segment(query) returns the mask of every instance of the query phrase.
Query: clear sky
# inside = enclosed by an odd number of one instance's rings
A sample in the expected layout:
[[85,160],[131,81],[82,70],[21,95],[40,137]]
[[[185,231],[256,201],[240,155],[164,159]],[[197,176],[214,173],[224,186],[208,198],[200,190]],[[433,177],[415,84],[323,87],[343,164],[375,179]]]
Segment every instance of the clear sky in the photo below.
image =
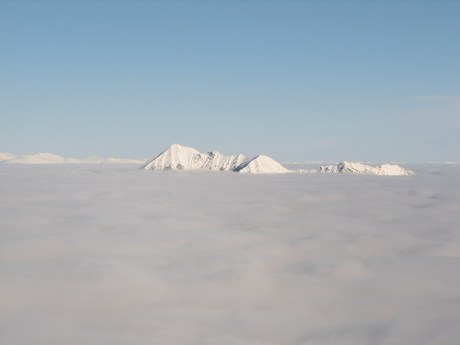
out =
[[15,153],[51,152],[67,156],[83,157],[91,155],[148,158],[175,142],[205,151],[215,149],[227,154],[242,152],[248,155],[263,153],[281,161],[332,160],[361,160],[415,162],[436,161],[460,161],[460,1],[129,1],[42,1],[0,0],[0,150]]

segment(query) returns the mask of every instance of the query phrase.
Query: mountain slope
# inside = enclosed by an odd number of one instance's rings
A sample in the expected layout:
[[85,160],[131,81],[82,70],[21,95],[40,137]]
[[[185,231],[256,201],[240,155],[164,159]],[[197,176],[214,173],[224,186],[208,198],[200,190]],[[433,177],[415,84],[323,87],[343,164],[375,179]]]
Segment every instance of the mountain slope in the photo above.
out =
[[263,155],[259,155],[242,164],[235,169],[236,172],[245,173],[250,173],[261,174],[265,173],[269,174],[278,173],[286,173],[290,172],[290,171],[277,162],[271,158]]
[[361,163],[351,162],[344,161],[336,165],[332,165],[324,166],[320,167],[319,172],[328,173],[340,173],[363,174],[367,174],[387,176],[406,176],[415,174],[411,170],[405,169],[398,165],[386,164],[374,166],[369,165]]
[[206,158],[205,156],[195,149],[177,144],[173,144],[166,150],[157,156],[152,160],[140,168],[147,170],[155,170],[178,169],[199,169],[203,164]]
[[233,170],[244,162],[246,159],[245,155],[239,154],[236,156],[226,156],[216,151],[212,151],[208,153],[208,156],[202,167],[202,168],[210,170],[214,170],[223,171]]
[[201,153],[195,149],[177,144],[173,144],[169,148],[141,167],[141,169],[150,170],[168,170],[172,169],[191,170],[195,170],[199,169],[217,171],[232,171],[244,173],[284,173],[290,171],[269,157],[260,155],[248,160],[245,156],[241,154],[234,156],[226,156],[221,153],[216,151],[212,151],[205,153]]
[[246,159],[244,155],[240,154],[236,156],[226,156],[216,151],[211,151],[207,153],[201,153],[195,149],[177,144],[173,144],[169,148],[141,167],[141,169],[150,170],[176,170],[174,169],[190,170],[203,169],[217,171],[224,171],[233,170],[242,163]]

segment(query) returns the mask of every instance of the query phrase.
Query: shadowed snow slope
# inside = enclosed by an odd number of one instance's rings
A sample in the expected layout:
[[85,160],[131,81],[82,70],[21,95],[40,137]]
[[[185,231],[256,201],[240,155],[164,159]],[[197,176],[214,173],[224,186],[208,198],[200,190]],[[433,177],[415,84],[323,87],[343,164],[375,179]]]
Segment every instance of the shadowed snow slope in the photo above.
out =
[[246,173],[281,173],[288,172],[288,170],[272,159],[266,156],[259,156],[247,161],[245,156],[241,154],[234,156],[226,156],[216,151],[212,151],[207,153],[201,153],[193,148],[182,146],[177,144],[173,144],[166,150],[142,167],[140,169],[151,170],[160,170],[177,169],[190,170],[203,169],[217,171],[234,171]]
[[241,173],[286,173],[290,171],[277,162],[271,158],[263,155],[259,155],[248,161],[242,164],[234,170]]
[[324,166],[320,167],[320,172],[331,173],[342,173],[365,174],[379,175],[392,176],[402,176],[413,175],[414,173],[410,170],[405,169],[398,165],[386,164],[374,166],[368,165],[361,163],[347,162],[345,161],[335,165]]

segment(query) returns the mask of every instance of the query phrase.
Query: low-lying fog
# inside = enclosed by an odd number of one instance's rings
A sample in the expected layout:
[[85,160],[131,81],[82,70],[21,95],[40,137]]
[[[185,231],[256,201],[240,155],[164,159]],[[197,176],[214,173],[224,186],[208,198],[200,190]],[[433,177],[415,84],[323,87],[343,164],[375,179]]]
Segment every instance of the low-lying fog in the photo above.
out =
[[370,344],[430,344],[457,345],[460,338],[460,165],[412,166],[417,175],[409,177],[357,176],[331,174],[242,175],[237,173],[140,171],[136,166],[4,166],[0,167],[0,341],[1,345],[202,344],[329,344],[351,345]]

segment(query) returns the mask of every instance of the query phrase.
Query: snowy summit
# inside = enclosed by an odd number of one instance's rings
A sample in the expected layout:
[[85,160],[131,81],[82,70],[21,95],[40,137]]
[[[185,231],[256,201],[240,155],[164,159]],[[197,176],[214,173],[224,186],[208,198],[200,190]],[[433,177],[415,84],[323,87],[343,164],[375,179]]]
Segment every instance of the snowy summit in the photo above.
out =
[[405,176],[412,175],[415,173],[413,171],[403,168],[398,165],[389,164],[385,164],[374,166],[369,165],[361,163],[344,161],[336,165],[322,166],[319,171],[326,173],[341,173],[364,174],[380,175],[389,176]]
[[387,176],[396,176],[413,175],[414,173],[397,165],[385,164],[374,166],[364,164],[345,161],[335,165],[322,166],[317,170],[302,170],[292,171],[286,168],[276,161],[269,157],[264,155],[259,155],[253,158],[248,159],[242,154],[226,156],[216,151],[211,151],[206,153],[202,153],[195,149],[177,144],[173,144],[167,149],[146,164],[141,167],[141,169],[148,170],[197,170],[226,171],[232,171],[241,173],[262,174],[274,174],[294,172],[303,173],[311,173],[315,172],[326,173],[338,173],[367,174]]
[[245,156],[240,154],[236,156],[226,156],[216,151],[212,151],[207,153],[201,153],[195,149],[177,144],[173,144],[166,150],[160,154],[141,168],[147,170],[160,170],[179,169],[188,170],[203,169],[220,171],[233,170],[243,162],[246,158]]
[[246,173],[284,173],[290,171],[269,157],[260,155],[248,160],[243,154],[226,156],[216,151],[211,151],[206,153],[202,153],[195,149],[177,144],[173,144],[167,149],[142,167],[140,169],[149,170],[173,170],[177,169],[184,170],[195,170],[199,169],[217,171],[232,171]]
[[290,171],[277,162],[271,158],[263,155],[259,155],[242,164],[234,170],[241,173],[261,173],[268,172],[275,173],[286,173],[290,172]]

